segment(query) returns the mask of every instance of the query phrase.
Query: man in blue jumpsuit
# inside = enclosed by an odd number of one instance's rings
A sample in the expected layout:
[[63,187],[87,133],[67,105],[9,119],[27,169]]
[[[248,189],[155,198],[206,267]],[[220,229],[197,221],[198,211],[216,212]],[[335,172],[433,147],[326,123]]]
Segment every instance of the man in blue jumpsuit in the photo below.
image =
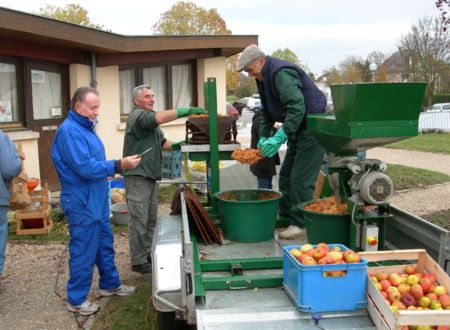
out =
[[[307,113],[324,113],[326,106],[326,97],[315,85],[306,72],[296,65],[291,63],[267,56],[255,45],[250,45],[245,48],[240,57],[237,68],[238,71],[246,71],[250,76],[255,78],[263,109],[263,115],[260,126],[260,138],[258,146],[265,157],[272,157],[277,153],[282,144],[287,143],[287,152],[280,171],[279,186],[283,196],[280,202],[280,216],[290,219],[293,224],[280,234],[280,238],[293,239],[301,234],[304,223],[301,215],[291,211],[292,206],[312,200],[312,196],[324,154],[324,150],[316,139],[307,131]],[[272,128],[275,122],[282,122],[284,126],[276,131],[275,135],[271,136]]]
[[89,315],[98,311],[100,307],[87,299],[91,287],[94,265],[99,269],[99,293],[103,296],[119,295],[124,296],[134,293],[136,288],[121,284],[118,271],[114,261],[113,236],[109,218],[108,184],[107,177],[111,177],[122,170],[136,167],[140,161],[139,155],[126,157],[119,160],[106,160],[104,146],[94,130],[100,104],[98,92],[90,87],[79,87],[75,93],[70,104],[71,108],[66,119],[57,131],[53,144],[51,154],[53,162],[58,174],[61,185],[60,204],[68,220],[70,236],[69,247],[69,271],[70,275],[67,285],[67,310],[85,315]]

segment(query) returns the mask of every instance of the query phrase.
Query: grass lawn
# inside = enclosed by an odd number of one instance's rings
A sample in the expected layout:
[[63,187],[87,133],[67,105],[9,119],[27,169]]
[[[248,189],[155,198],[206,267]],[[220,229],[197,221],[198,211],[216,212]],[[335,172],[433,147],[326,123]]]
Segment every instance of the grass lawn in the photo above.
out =
[[432,152],[437,153],[450,154],[450,133],[428,133],[426,134],[421,134],[421,135],[387,145],[385,147],[389,148],[398,149],[411,150],[415,151]]
[[100,311],[91,330],[117,330],[122,329],[126,330],[157,329],[157,321],[156,312],[153,307],[153,303],[151,299],[152,292],[151,287],[151,277],[146,277],[144,279],[131,284],[137,287],[137,292],[131,296],[123,297],[119,297],[115,296],[111,297],[107,304]]
[[392,179],[394,186],[397,191],[402,190],[425,187],[447,182],[450,182],[450,176],[443,173],[412,167],[400,165],[388,164],[387,169],[387,175]]
[[439,212],[425,215],[421,216],[426,220],[443,228],[450,231],[450,220],[449,222],[450,216],[450,210],[447,210]]

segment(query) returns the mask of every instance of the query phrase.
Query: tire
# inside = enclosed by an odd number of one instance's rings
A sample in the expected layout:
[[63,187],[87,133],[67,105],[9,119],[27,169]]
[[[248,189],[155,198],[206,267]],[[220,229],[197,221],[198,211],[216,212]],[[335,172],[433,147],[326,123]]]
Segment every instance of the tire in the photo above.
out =
[[175,312],[159,312],[158,310],[157,314],[158,322],[158,329],[161,330],[191,330],[196,328],[193,326],[189,326],[186,322],[178,320],[175,319]]

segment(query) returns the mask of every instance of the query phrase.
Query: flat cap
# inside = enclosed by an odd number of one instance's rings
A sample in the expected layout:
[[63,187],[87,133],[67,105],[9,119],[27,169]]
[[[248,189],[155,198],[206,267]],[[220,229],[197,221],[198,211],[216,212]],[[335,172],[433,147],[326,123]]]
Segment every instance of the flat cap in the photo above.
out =
[[237,70],[238,72],[242,71],[245,67],[251,63],[260,56],[263,55],[264,57],[264,54],[257,45],[253,44],[251,44],[244,49],[240,56],[238,61]]

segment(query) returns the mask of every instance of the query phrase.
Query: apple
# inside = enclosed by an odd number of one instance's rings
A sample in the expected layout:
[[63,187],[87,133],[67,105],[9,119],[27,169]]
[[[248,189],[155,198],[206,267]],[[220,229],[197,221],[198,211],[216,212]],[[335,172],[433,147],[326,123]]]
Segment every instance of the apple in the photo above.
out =
[[329,250],[330,251],[329,247],[327,243],[320,243],[315,247],[318,248],[324,248],[328,254]]
[[409,285],[405,283],[402,283],[397,287],[400,292],[402,295],[406,293],[409,293],[410,289],[410,285]]
[[300,250],[296,248],[292,248],[290,251],[290,252],[293,256],[297,258],[302,254],[301,250]]
[[388,293],[385,291],[381,291],[380,293],[383,297],[384,299],[388,299]]
[[345,256],[344,258],[347,263],[356,263],[360,262],[360,256],[356,252],[352,252],[352,253],[347,254],[346,258]]
[[398,308],[396,305],[390,305],[390,307],[391,309],[394,314],[398,314],[399,309]]
[[416,284],[411,285],[410,293],[417,299],[420,299],[424,294],[423,295],[423,290],[421,286],[420,285],[416,283]]
[[429,278],[431,282],[432,285],[435,284],[436,280],[436,278],[434,274],[432,273],[426,272],[428,273],[424,273],[422,276],[422,278]]
[[[329,273],[331,277],[336,277],[345,276],[346,273],[345,270],[331,270],[333,271],[328,271],[328,273]],[[381,289],[377,287],[379,290]],[[379,283],[378,284],[379,286]]]
[[[338,260],[342,260],[343,258],[343,256],[341,252],[337,251],[331,251],[326,254],[335,260],[338,261]],[[371,276],[374,277],[376,278],[376,276]]]
[[431,300],[430,305],[431,306],[429,306],[431,310],[437,310],[442,309],[442,306],[440,302],[438,301],[440,300]]
[[303,253],[311,249],[313,249],[313,246],[310,244],[305,244],[303,245],[302,245],[300,249],[302,253]]
[[381,272],[377,274],[376,273],[377,279],[381,282],[383,280],[387,280],[388,278],[388,274],[384,273],[385,272]]
[[303,253],[309,256],[313,257],[314,253],[315,253],[315,249],[314,248],[310,249],[306,250],[308,251],[302,252]]
[[406,310],[406,306],[405,305],[402,301],[398,300],[396,300],[392,302],[392,306],[393,305],[398,307],[398,310]]
[[375,275],[371,275],[369,276],[372,282],[375,283],[379,283],[379,282],[376,276]]
[[309,256],[305,256],[304,259],[303,257],[301,263],[304,265],[313,265],[317,264],[317,263],[313,257]]
[[399,292],[397,287],[391,286],[387,288],[386,292],[389,294],[391,292]]
[[314,252],[313,254],[313,258],[317,261],[321,259],[327,255],[327,249],[326,249],[323,247],[317,247]]
[[437,294],[433,293],[434,292],[430,292],[425,295],[429,298],[431,299],[429,300],[437,300],[438,298]]
[[413,275],[409,275],[406,280],[406,284],[410,285],[419,283],[419,277],[415,276],[417,275],[411,274]]
[[327,255],[326,254],[323,258],[319,259],[317,263],[320,264],[332,264],[337,262],[334,259]]
[[436,329],[437,330],[450,330],[450,326],[438,325]]
[[438,299],[444,309],[450,306],[450,295],[446,294],[442,294],[440,295],[439,295]]
[[420,278],[419,283],[422,287],[424,293],[428,293],[431,287],[431,282],[430,278],[422,278],[424,277]]
[[421,307],[425,308],[429,307],[430,303],[431,303],[431,299],[430,298],[426,296],[423,296],[418,299],[418,305]]
[[406,265],[404,272],[409,275],[417,273],[416,272],[416,268],[412,265],[408,265],[407,267]]
[[339,246],[334,246],[331,250],[333,251],[342,252],[341,247]]
[[395,272],[389,275],[389,280],[393,286],[397,286],[404,282],[404,278],[403,280],[399,273]]
[[389,299],[392,304],[393,302],[401,299],[401,295],[399,291],[398,290],[396,291],[392,291],[388,293],[388,299]]
[[415,310],[418,308],[416,306],[412,305],[409,306],[405,309],[410,310]]
[[420,325],[416,327],[416,330],[432,330],[432,327],[428,325]]
[[433,292],[439,296],[443,294],[447,294],[448,293],[446,288],[444,286],[440,285],[439,285],[434,288]]
[[383,291],[387,291],[387,290],[391,285],[390,281],[387,280],[383,280],[378,283],[381,285]]
[[401,302],[407,307],[412,306],[410,305],[416,306],[416,300],[414,296],[410,293],[405,293],[401,298]]
[[382,287],[380,283],[374,283],[374,284],[378,290],[378,291],[382,291]]

